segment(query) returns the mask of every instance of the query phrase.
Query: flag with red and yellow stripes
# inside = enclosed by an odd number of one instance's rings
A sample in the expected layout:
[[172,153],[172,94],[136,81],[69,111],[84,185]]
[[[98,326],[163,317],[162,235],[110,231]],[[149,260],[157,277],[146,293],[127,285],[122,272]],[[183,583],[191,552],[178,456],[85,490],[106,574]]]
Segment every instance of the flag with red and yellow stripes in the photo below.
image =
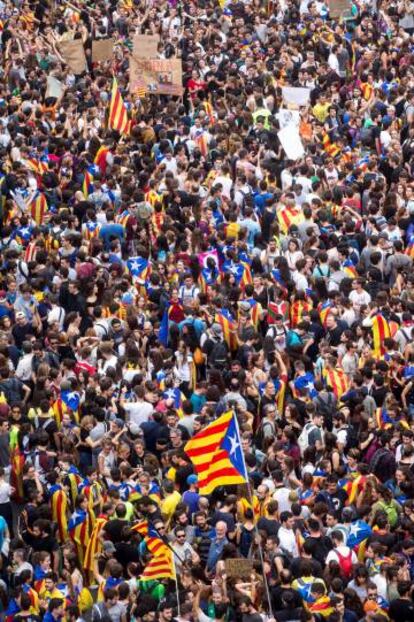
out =
[[171,550],[166,547],[163,553],[160,555],[152,557],[150,561],[146,565],[143,572],[139,578],[143,581],[149,581],[161,579],[175,579],[175,568],[173,560],[173,554]]
[[388,322],[383,315],[379,314],[373,318],[372,330],[373,336],[374,356],[378,357],[382,356],[385,352],[384,346],[383,344],[385,339],[390,338],[391,334]]
[[313,304],[311,301],[301,300],[297,300],[292,302],[290,310],[290,315],[291,325],[294,329],[302,319],[303,313],[309,311],[313,308]]
[[327,386],[331,387],[335,395],[338,400],[349,390],[350,383],[348,378],[345,373],[343,369],[339,368],[333,369],[328,369],[324,371],[325,378]]
[[203,495],[209,494],[219,486],[243,484],[247,483],[247,475],[244,462],[237,422],[233,412],[229,410],[198,433],[185,445],[184,450],[190,458],[198,478],[199,493]]
[[130,131],[130,122],[125,104],[122,97],[116,78],[114,76],[112,87],[111,99],[109,111],[108,127],[117,131],[123,135],[129,135]]
[[38,226],[43,224],[44,217],[47,211],[48,207],[46,198],[44,194],[38,191],[35,196],[30,203],[30,212],[31,216]]
[[100,537],[102,531],[108,521],[107,517],[102,515],[98,517],[93,528],[91,535],[86,548],[83,565],[84,569],[93,572],[95,564],[96,557],[101,553],[102,549],[102,543]]
[[58,541],[62,544],[67,540],[68,534],[67,512],[68,504],[68,499],[63,487],[57,484],[50,488],[52,516],[53,520],[58,526]]
[[292,225],[297,225],[303,221],[304,217],[302,211],[294,207],[285,207],[278,211],[277,215],[280,228],[282,232],[286,235]]

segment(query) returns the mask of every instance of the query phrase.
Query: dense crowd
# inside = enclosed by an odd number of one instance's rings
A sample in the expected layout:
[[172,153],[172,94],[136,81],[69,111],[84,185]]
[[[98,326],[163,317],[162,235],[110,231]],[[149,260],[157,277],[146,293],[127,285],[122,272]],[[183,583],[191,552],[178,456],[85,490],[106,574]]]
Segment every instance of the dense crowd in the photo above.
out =
[[[0,620],[6,622],[341,622],[413,622],[414,525],[414,4],[411,0],[339,1],[255,0],[119,0],[0,0],[1,71],[0,87]],[[205,495],[187,444],[226,412],[238,420],[229,455],[240,450],[248,478],[237,486],[223,473],[218,485]],[[134,35],[159,35],[158,59],[182,61],[182,97],[129,88]],[[114,76],[130,123],[122,134],[107,124]],[[87,63],[82,74],[73,73],[61,43],[81,40]],[[113,57],[100,63],[93,60],[92,41],[113,38]]]

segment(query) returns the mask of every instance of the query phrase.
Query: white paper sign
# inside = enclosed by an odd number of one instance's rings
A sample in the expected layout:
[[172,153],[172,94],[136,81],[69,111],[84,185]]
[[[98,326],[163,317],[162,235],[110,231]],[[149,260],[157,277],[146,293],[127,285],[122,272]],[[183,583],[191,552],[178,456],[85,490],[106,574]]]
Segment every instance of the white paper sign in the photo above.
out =
[[55,97],[53,98],[59,99],[63,93],[63,84],[56,78],[52,76],[47,76],[46,98],[51,97]]
[[299,106],[304,106],[308,104],[310,97],[310,93],[311,89],[307,88],[299,87],[282,87],[282,95],[284,100],[286,104],[293,104]]
[[306,153],[304,148],[297,128],[291,125],[286,127],[278,132],[278,136],[282,146],[287,156],[290,160],[295,161],[300,158]]
[[279,108],[279,112],[275,115],[279,123],[280,128],[283,129],[288,126],[299,127],[300,121],[300,114],[298,110],[280,109]]

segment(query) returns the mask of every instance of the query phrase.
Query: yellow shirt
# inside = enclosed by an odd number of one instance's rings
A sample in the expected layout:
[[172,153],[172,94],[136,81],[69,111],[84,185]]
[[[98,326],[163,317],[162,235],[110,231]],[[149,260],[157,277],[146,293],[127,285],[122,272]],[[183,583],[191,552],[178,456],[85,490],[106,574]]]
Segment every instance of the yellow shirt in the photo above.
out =
[[328,111],[331,105],[330,103],[322,104],[318,103],[313,107],[312,111],[317,120],[323,123],[326,119],[328,115]]
[[177,506],[181,500],[181,494],[177,491],[175,491],[169,495],[162,501],[161,506],[161,512],[166,520],[170,520],[175,512]]

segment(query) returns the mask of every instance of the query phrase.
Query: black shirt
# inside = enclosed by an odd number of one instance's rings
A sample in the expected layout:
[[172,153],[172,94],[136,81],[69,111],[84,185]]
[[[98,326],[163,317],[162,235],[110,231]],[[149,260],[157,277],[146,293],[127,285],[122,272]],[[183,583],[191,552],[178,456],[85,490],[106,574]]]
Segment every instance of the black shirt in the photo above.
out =
[[112,520],[108,521],[104,528],[104,532],[109,536],[109,538],[114,544],[122,541],[122,532],[123,528],[129,525],[128,521],[116,518]]
[[412,622],[414,619],[414,605],[412,601],[400,598],[391,601],[389,613],[391,620],[401,622]]

